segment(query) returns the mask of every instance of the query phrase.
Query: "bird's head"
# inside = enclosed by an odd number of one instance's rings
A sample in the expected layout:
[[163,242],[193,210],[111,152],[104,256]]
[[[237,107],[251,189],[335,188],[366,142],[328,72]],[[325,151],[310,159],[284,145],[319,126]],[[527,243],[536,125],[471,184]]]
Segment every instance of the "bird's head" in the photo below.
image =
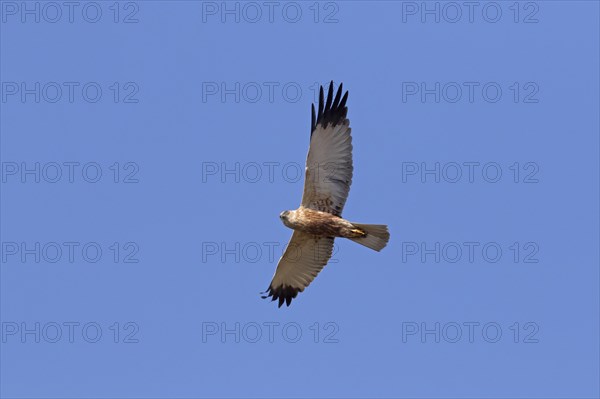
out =
[[291,211],[287,210],[280,213],[280,218],[285,225],[288,226],[289,224],[289,220],[290,212]]

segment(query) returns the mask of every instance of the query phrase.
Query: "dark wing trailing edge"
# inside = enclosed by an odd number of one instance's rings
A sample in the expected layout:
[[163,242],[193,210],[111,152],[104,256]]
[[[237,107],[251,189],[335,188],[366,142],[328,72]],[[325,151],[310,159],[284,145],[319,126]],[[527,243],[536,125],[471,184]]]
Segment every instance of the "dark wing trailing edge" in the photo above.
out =
[[334,127],[346,118],[347,112],[346,102],[348,97],[348,91],[346,91],[343,97],[341,97],[343,84],[341,83],[333,100],[333,81],[331,81],[329,87],[326,103],[324,100],[324,93],[323,86],[320,87],[318,113],[315,115],[315,108],[313,103],[311,109],[312,113],[311,124],[311,137],[318,124],[321,124],[325,129],[330,122]]

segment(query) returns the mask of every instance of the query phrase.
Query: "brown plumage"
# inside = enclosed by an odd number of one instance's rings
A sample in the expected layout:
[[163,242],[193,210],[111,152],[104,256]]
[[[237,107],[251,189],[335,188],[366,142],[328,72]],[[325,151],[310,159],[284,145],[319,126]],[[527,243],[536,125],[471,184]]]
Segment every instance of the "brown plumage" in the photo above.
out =
[[317,236],[355,238],[367,236],[365,232],[344,219],[326,212],[314,210],[300,206],[297,210],[284,212],[282,213],[281,218],[284,224],[291,229]]

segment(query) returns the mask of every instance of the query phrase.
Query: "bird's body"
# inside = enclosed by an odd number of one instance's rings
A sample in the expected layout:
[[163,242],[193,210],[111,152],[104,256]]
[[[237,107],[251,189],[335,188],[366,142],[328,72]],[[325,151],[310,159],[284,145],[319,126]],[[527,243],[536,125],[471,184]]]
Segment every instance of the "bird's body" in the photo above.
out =
[[279,307],[285,302],[288,306],[294,298],[308,286],[327,263],[332,255],[334,239],[338,237],[346,238],[379,252],[386,246],[390,236],[386,225],[360,224],[343,219],[341,215],[349,192],[353,174],[352,145],[350,122],[346,117],[347,111],[346,103],[348,92],[341,97],[342,87],[341,83],[334,100],[333,95],[333,83],[331,81],[326,102],[322,86],[320,92],[318,114],[312,106],[311,137],[310,146],[306,164],[306,171],[304,191],[300,207],[295,210],[281,212],[280,217],[285,225],[294,231],[285,252],[280,259],[273,279],[263,298],[272,297],[272,300],[279,300]]
[[365,232],[350,222],[340,217],[338,217],[326,212],[314,210],[301,206],[296,210],[283,212],[281,217],[284,224],[291,229],[300,231],[311,235],[329,237],[356,238],[366,236]]

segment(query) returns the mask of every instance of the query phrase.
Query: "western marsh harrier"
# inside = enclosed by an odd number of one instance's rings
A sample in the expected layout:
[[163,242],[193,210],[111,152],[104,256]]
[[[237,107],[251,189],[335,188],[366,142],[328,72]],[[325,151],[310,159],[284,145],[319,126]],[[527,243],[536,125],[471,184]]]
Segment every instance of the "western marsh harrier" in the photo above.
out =
[[281,212],[280,217],[284,225],[294,230],[290,241],[278,264],[276,271],[264,298],[272,297],[273,301],[278,299],[280,308],[284,302],[289,306],[292,300],[310,284],[331,258],[335,236],[347,238],[374,250],[379,251],[385,247],[390,237],[387,225],[361,224],[348,221],[340,217],[349,193],[353,173],[351,128],[349,121],[346,117],[348,92],[342,97],[342,83],[333,99],[333,81],[331,81],[325,102],[323,88],[320,88],[318,114],[312,104],[311,138],[307,160],[303,197],[299,209]]

